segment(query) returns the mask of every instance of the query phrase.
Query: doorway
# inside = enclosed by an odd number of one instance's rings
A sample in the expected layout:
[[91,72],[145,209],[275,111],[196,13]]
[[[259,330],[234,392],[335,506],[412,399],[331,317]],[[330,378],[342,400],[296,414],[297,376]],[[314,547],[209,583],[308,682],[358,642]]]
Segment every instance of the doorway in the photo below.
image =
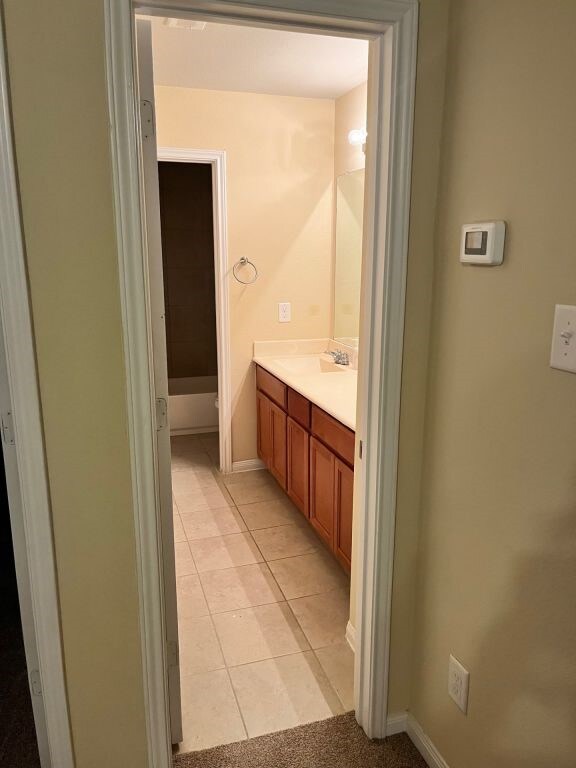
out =
[[[198,343],[202,348],[201,375],[194,368],[192,377],[182,377],[177,370],[171,375],[167,348],[170,431],[173,436],[198,433],[210,434],[219,454],[215,461],[220,471],[226,474],[232,471],[231,414],[229,293],[227,272],[228,248],[226,194],[226,151],[198,149],[188,147],[158,146],[156,156],[159,164],[179,169],[181,175],[193,174],[201,179],[201,217],[197,212],[190,215],[199,218],[199,229],[203,246],[203,265],[200,272],[204,285],[201,304],[193,308],[207,332],[206,338],[200,338],[194,318],[188,316],[188,326],[193,325],[195,329],[184,334],[190,337],[187,354],[194,359],[198,351],[189,345]],[[167,265],[163,265],[162,281],[164,288],[164,307],[166,311],[166,339],[173,335],[180,339],[181,328],[170,329],[171,321],[168,315],[171,301],[168,280],[165,276]],[[190,294],[183,289],[174,274],[173,279],[177,283],[175,301],[183,301],[186,307],[191,307]],[[190,265],[196,258],[196,253],[183,241],[182,248],[188,252],[188,257],[176,256],[176,263]],[[198,267],[191,267],[183,279],[193,281],[192,294],[198,291],[194,272]],[[166,258],[162,241],[162,259]],[[190,206],[194,206],[194,201],[190,198]],[[179,398],[180,393],[186,396]]]
[[[253,357],[260,341],[277,335],[318,338],[322,355],[329,346],[344,357],[345,340],[331,341],[335,320],[330,312],[336,271],[342,276],[341,311],[354,314],[355,339],[348,339],[348,368],[331,365],[352,386],[356,380],[360,285],[346,276],[360,272],[361,244],[334,263],[335,176],[364,166],[364,149],[347,138],[354,128],[366,131],[367,41],[210,23],[201,32],[163,20],[137,18],[140,89],[154,116],[158,163],[160,258],[153,203],[156,195],[154,174],[145,175],[151,294],[157,298],[156,282],[162,275],[164,307],[151,303],[153,323],[165,328],[172,462],[172,505],[176,574],[177,616],[167,620],[178,628],[181,728],[175,716],[178,710],[176,679],[171,682],[172,737],[185,752],[255,737],[350,711],[353,707],[354,655],[345,637],[349,616],[350,568],[352,525],[353,425],[343,428],[350,437],[350,450],[341,464],[332,461],[319,441],[309,459],[320,471],[337,469],[347,516],[341,517],[337,554],[331,555],[334,509],[320,489],[337,481],[325,477],[315,484],[308,513],[308,438],[286,414],[281,414],[295,449],[277,462],[279,472],[272,477],[263,467],[257,429],[263,418],[252,411],[257,399]],[[202,146],[209,140],[226,151],[229,217],[223,217],[232,251],[221,266],[224,284],[230,286],[231,338],[218,337],[219,355],[235,358],[231,387],[235,406],[231,435],[236,444],[232,474],[219,471],[217,435],[208,435],[214,421],[180,423],[172,402],[194,400],[191,384],[218,374],[216,348],[214,215],[214,170],[209,163],[197,164],[203,150],[184,150],[181,145]],[[280,324],[271,302],[290,298],[295,326]],[[157,386],[162,380],[163,337],[160,329],[154,355]],[[235,73],[242,63],[235,52],[249,45],[251,53],[239,78]],[[339,203],[340,237],[353,238]],[[144,148],[148,170],[154,144],[147,131]],[[347,416],[355,422],[356,400],[351,388]],[[292,469],[290,492],[285,481],[298,451],[302,468]],[[315,83],[302,84],[302,77],[316,67]],[[210,420],[214,395],[199,415]],[[203,63],[210,56],[219,80]],[[338,376],[330,375],[331,389],[339,390]],[[216,707],[227,712],[226,718],[213,717]],[[275,63],[269,62],[269,50],[278,50]],[[362,202],[354,214],[362,221]],[[157,451],[165,449],[160,435]],[[264,83],[261,70],[268,64]]]
[[[309,12],[235,6],[232,15],[220,4],[202,3],[202,11],[207,17],[293,28],[357,35],[371,40],[371,62],[368,134],[365,231],[366,289],[362,321],[366,352],[359,382],[365,402],[359,419],[361,460],[359,503],[363,512],[357,539],[363,567],[358,575],[356,656],[357,670],[356,717],[370,736],[385,735],[391,572],[393,541],[400,381],[409,189],[410,153],[416,33],[416,3],[382,3],[375,15],[373,4],[358,3],[357,19],[341,18],[337,2],[331,12],[328,3],[312,3]],[[115,121],[116,168],[121,243],[126,236],[137,239],[133,216],[138,195],[137,164],[126,165],[136,150],[134,118],[121,72],[129,68],[130,29],[124,9],[109,8],[109,74],[113,115],[122,117]],[[136,465],[150,465],[153,454],[146,437],[146,402],[150,395],[150,378],[135,379],[128,371],[128,384],[135,407],[130,425]],[[134,302],[133,281],[139,282],[142,266],[126,261],[121,247],[127,348],[149,343],[142,331],[146,307]],[[145,669],[150,691],[151,723],[156,734],[165,717],[156,697],[166,702],[166,676],[149,644],[145,649]],[[148,586],[155,584],[154,563],[144,558],[150,569],[143,584],[143,636],[161,641],[165,624]],[[137,489],[136,524],[154,550],[159,545],[148,529],[158,512],[152,485]],[[162,741],[154,741],[159,764],[164,764]],[[194,3],[180,3],[185,16],[195,12]],[[143,3],[146,12],[165,15],[151,4]]]
[[24,768],[41,768],[28,677],[27,663],[22,629],[9,509],[4,460],[0,454],[0,677],[0,721],[2,725],[0,732],[0,762],[7,766],[20,766]]
[[162,160],[161,152],[158,164],[166,339],[169,397],[168,412],[171,436],[215,433],[219,433],[217,327],[215,297],[214,236],[212,186],[212,165]]

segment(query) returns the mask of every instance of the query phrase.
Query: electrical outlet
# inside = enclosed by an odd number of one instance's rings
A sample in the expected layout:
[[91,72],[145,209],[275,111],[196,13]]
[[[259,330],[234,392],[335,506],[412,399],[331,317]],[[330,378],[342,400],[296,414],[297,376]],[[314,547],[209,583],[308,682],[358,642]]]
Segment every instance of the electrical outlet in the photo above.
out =
[[456,658],[450,655],[449,660],[448,683],[448,692],[450,696],[461,710],[466,714],[468,705],[469,677],[469,673]]
[[278,321],[282,323],[289,322],[291,321],[291,302],[282,302],[278,304]]

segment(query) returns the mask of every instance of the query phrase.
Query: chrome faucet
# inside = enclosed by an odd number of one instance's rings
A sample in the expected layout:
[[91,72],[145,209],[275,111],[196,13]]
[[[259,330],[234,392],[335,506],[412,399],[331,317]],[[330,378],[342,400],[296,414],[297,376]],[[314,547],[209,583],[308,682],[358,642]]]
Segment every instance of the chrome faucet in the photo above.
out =
[[338,350],[327,350],[327,354],[332,356],[335,364],[346,366],[349,365],[349,358],[348,353],[342,350],[336,349]]

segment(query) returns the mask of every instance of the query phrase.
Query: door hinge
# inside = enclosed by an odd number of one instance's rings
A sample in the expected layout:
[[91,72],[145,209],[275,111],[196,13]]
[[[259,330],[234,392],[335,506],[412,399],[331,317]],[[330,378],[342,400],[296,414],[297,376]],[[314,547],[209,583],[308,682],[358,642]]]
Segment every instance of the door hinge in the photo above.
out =
[[143,141],[154,138],[155,134],[154,105],[151,101],[145,99],[140,101],[141,132]]
[[14,435],[12,413],[8,411],[1,414],[1,425],[2,439],[5,444],[11,446],[15,444],[15,439]]
[[157,431],[158,431],[168,426],[168,406],[166,398],[156,398],[156,427]]
[[42,696],[42,687],[40,674],[39,670],[35,669],[30,672],[29,677],[30,688],[32,695],[37,696]]
[[170,667],[179,666],[179,646],[177,641],[171,641],[167,643],[167,658],[168,666]]
[[363,457],[363,442],[361,439],[359,442],[359,446],[358,451],[359,459],[362,459]]

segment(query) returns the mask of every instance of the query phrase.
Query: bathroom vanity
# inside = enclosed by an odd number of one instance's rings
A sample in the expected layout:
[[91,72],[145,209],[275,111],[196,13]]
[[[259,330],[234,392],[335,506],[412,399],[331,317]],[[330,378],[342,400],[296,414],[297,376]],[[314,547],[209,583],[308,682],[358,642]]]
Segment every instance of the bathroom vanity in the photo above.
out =
[[255,357],[256,367],[257,427],[258,455],[283,489],[313,527],[346,571],[350,573],[351,561],[355,440],[354,426],[356,394],[356,371],[344,368],[324,359],[325,355],[288,357]]
[[336,183],[336,232],[334,256],[332,338],[254,342],[253,361],[256,365],[257,435],[258,456],[285,492],[306,518],[346,571],[351,570],[357,385],[357,352],[360,323],[364,171],[363,167],[340,173]]

